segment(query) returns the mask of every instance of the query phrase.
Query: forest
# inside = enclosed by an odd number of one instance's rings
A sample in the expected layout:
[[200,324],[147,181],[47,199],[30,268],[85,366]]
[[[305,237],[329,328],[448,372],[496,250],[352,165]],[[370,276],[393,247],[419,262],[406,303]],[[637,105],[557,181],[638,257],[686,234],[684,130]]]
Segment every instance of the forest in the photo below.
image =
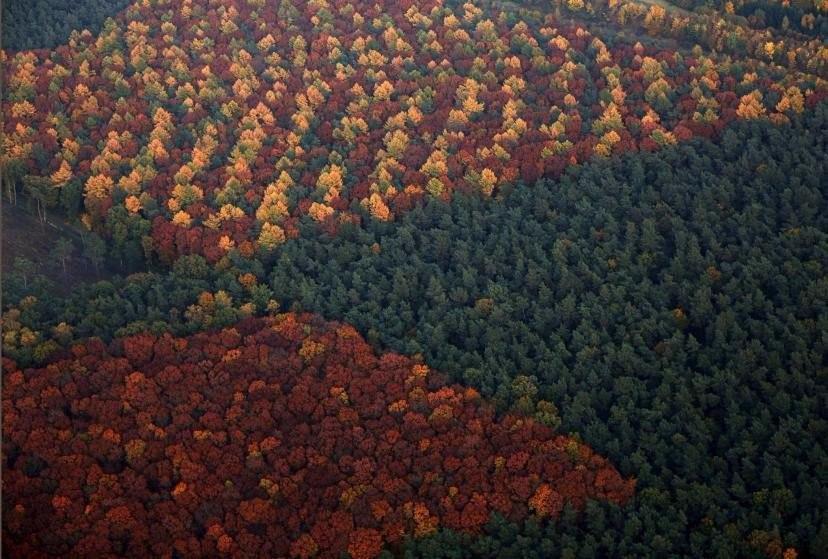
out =
[[[553,433],[552,429],[530,419],[508,416],[497,418],[475,389],[447,386],[424,365],[395,354],[375,356],[353,327],[322,324],[310,317],[283,313],[271,321],[249,319],[220,332],[180,338],[142,334],[120,339],[108,349],[98,341],[74,346],[70,357],[24,374],[7,365],[8,394],[20,404],[8,409],[3,424],[16,436],[7,442],[8,460],[15,465],[6,480],[12,493],[30,493],[34,498],[7,513],[10,534],[27,537],[23,546],[9,545],[14,555],[29,556],[34,549],[75,556],[160,556],[172,547],[182,554],[209,555],[254,549],[267,556],[339,556],[345,549],[354,558],[376,557],[383,541],[393,544],[407,533],[424,537],[440,526],[469,531],[480,529],[494,510],[508,518],[559,516],[565,505],[581,508],[587,498],[628,501],[634,485],[581,443]],[[80,433],[82,441],[60,436],[67,428]],[[91,484],[99,488],[90,495],[83,489]],[[27,436],[23,424],[40,436]]]
[[87,29],[96,34],[106,19],[114,15],[129,4],[129,0],[75,0],[70,3],[60,0],[7,0],[2,4],[2,45],[4,49],[16,51],[31,49],[52,49],[66,42],[73,31]]
[[[47,2],[5,6],[3,152],[4,205],[73,234],[44,259],[20,256],[3,269],[3,556],[434,557],[828,557],[828,456],[828,273],[828,95],[824,5],[816,3],[642,5],[634,0],[500,3],[225,0],[163,0],[90,6],[82,23],[65,19]],[[64,285],[71,264],[92,267],[99,280]]]

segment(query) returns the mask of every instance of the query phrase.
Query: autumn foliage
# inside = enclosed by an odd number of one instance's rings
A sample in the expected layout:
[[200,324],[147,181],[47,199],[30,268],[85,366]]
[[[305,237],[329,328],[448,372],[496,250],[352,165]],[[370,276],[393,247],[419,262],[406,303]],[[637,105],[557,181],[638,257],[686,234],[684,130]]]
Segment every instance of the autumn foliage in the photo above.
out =
[[[390,221],[426,197],[445,199],[458,189],[490,195],[519,179],[530,183],[543,176],[558,176],[568,165],[630,151],[650,151],[696,135],[709,136],[736,118],[767,118],[783,123],[825,94],[814,76],[772,73],[751,57],[732,61],[700,50],[687,53],[604,37],[599,29],[549,15],[527,22],[473,3],[445,7],[442,2],[190,0],[172,3],[136,2],[94,37],[87,31],[54,50],[21,52],[6,57],[7,92],[4,113],[3,161],[22,167],[25,173],[47,177],[55,189],[78,188],[82,197],[79,210],[86,226],[118,239],[133,234],[148,251],[168,261],[181,254],[199,253],[213,262],[247,241],[266,253],[297,233],[299,219],[305,215],[333,231],[340,222],[367,219]],[[574,0],[568,6],[577,13],[585,3]],[[667,25],[652,16],[647,26]]]
[[580,508],[588,498],[625,502],[633,494],[634,480],[624,480],[610,464],[587,447],[528,418],[515,415],[498,416],[475,390],[447,384],[424,364],[393,353],[376,355],[352,327],[324,322],[310,315],[285,314],[266,319],[246,319],[232,328],[180,338],[144,334],[114,341],[109,347],[94,339],[76,347],[44,368],[21,371],[8,358],[3,362],[4,545],[11,556],[34,557],[49,554],[69,556],[252,556],[337,557],[346,552],[356,559],[371,559],[406,535],[424,536],[441,527],[478,532],[495,510],[510,519],[557,517],[566,502]]

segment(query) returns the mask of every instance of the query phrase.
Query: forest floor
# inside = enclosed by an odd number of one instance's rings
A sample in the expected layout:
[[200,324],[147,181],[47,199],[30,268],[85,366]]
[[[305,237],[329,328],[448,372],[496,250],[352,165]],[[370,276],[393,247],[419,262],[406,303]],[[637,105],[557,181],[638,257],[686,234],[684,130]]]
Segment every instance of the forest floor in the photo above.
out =
[[[74,286],[81,282],[94,282],[109,275],[107,270],[101,265],[100,274],[96,273],[94,264],[82,255],[82,245],[80,240],[54,218],[48,218],[46,224],[42,224],[35,215],[28,213],[23,205],[14,206],[6,202],[2,204],[2,273],[12,273],[15,258],[21,257],[28,259],[35,263],[37,271],[55,283],[57,293],[68,294]],[[66,238],[73,243],[75,250],[67,262],[65,274],[59,261],[53,258],[50,254],[59,238]]]

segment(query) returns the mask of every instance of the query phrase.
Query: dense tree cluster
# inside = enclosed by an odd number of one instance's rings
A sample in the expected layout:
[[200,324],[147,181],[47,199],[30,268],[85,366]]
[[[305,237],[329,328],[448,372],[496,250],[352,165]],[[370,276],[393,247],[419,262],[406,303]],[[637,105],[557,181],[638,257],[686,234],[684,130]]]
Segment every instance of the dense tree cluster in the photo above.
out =
[[[826,479],[828,325],[827,48],[824,0],[676,2],[694,13],[665,3],[628,0],[424,0],[163,0],[136,2],[105,24],[97,3],[86,0],[83,18],[30,29],[49,2],[4,3],[5,47],[41,41],[61,25],[90,27],[51,51],[0,52],[5,77],[0,162],[7,201],[25,200],[44,224],[55,207],[67,217],[91,265],[133,273],[55,296],[30,260],[18,259],[2,281],[4,544],[17,556],[196,556],[231,555],[376,557],[387,547],[406,557],[743,557],[785,559],[828,556],[828,487]],[[49,254],[65,272],[73,247],[64,240]]]
[[828,247],[825,189],[827,108],[823,105],[787,127],[745,122],[726,130],[720,143],[699,139],[649,155],[633,155],[569,169],[559,182],[519,185],[496,200],[458,196],[449,204],[434,202],[408,212],[396,225],[378,221],[342,228],[336,237],[320,236],[312,219],[305,218],[300,238],[287,241],[271,259],[248,258],[236,246],[213,268],[198,256],[180,259],[170,274],[144,274],[80,289],[71,298],[55,299],[12,276],[3,286],[18,302],[4,315],[4,352],[27,362],[79,337],[151,330],[184,332],[224,325],[278,306],[302,308],[352,322],[371,341],[410,355],[422,353],[425,361],[479,391],[503,409],[516,409],[579,435],[638,482],[639,494],[623,511],[608,505],[587,507],[585,521],[566,517],[545,526],[492,523],[483,538],[470,540],[446,530],[410,548],[414,554],[452,556],[460,548],[481,556],[559,556],[577,548],[584,555],[779,556],[788,546],[817,557],[828,550],[825,507],[828,491],[817,473],[826,460],[825,332],[828,328],[825,276]]
[[[827,485],[819,473],[827,459],[824,441],[828,439],[826,372],[828,209],[825,190],[828,113],[823,106],[802,125],[786,130],[752,123],[726,131],[720,144],[694,143],[647,156],[638,155],[575,169],[558,181],[517,188],[501,204],[487,204],[474,198],[411,211],[395,229],[354,230],[352,237],[301,239],[287,244],[274,264],[271,283],[278,300],[349,321],[374,340],[404,352],[423,352],[425,360],[507,406],[518,405],[529,389],[515,382],[516,374],[535,376],[538,397],[561,407],[564,430],[575,432],[639,482],[640,497],[621,514],[597,513],[570,546],[588,556],[780,556],[790,546],[819,557],[828,553]],[[549,556],[536,550],[537,537],[497,529],[479,550],[483,556]],[[550,553],[562,553],[551,538]],[[427,547],[439,557],[444,547]],[[375,243],[377,250],[356,250]]]
[[824,37],[828,34],[828,4],[821,0],[796,0],[792,2],[788,0],[675,0],[674,4],[688,9],[713,8],[723,14],[736,14],[746,17],[749,25],[756,28],[770,27],[782,31],[790,31]]
[[[676,40],[684,44],[698,45],[740,58],[747,54],[767,63],[815,73],[824,78],[828,76],[828,46],[823,39],[827,8],[823,0],[798,2],[793,7],[788,0],[775,1],[714,0],[698,2],[693,0],[654,1],[624,0],[524,0],[517,4],[508,0],[485,0],[491,4],[518,9],[522,17],[542,17],[552,5],[557,13],[566,12],[600,25],[608,21],[626,31],[632,31],[637,34]],[[799,25],[796,30],[784,19],[789,16],[798,17]],[[720,9],[710,9],[712,4],[718,4]],[[694,8],[693,13],[679,7]],[[736,16],[735,11],[748,17]],[[771,13],[767,17],[764,8]]]
[[17,53],[6,60],[8,102],[4,104],[3,164],[9,197],[19,184],[43,207],[57,206],[109,240],[119,259],[137,268],[146,256],[169,262],[181,254],[203,254],[212,264],[233,248],[266,254],[297,234],[299,218],[307,215],[329,230],[360,220],[390,221],[423,199],[446,199],[456,190],[489,196],[518,179],[530,182],[542,176],[557,176],[570,164],[630,151],[651,151],[697,135],[711,135],[735,119],[768,119],[781,124],[826,94],[817,76],[790,72],[749,57],[732,58],[644,45],[552,15],[526,22],[499,9],[436,2],[221,1],[197,0],[174,4],[136,3],[105,25],[98,36],[83,32],[53,51]]
[[50,49],[66,42],[73,31],[89,30],[96,34],[107,18],[116,15],[118,11],[127,6],[130,0],[74,0],[70,3],[63,0],[7,0],[2,3],[2,48],[13,51],[32,49]]
[[309,315],[280,314],[270,319],[249,319],[227,329],[180,338],[142,334],[116,340],[108,347],[97,339],[74,345],[69,353],[42,368],[19,370],[10,359],[3,362],[4,547],[12,556],[31,557],[41,553],[69,556],[168,556],[173,549],[179,556],[300,557],[339,557],[345,551],[354,559],[378,557],[384,545],[402,541],[403,535],[427,536],[441,527],[478,533],[494,511],[511,520],[557,518],[567,504],[581,509],[590,498],[625,503],[635,486],[586,446],[530,418],[516,415],[498,417],[475,389],[446,384],[425,365],[396,354],[375,355],[353,327],[326,323]]

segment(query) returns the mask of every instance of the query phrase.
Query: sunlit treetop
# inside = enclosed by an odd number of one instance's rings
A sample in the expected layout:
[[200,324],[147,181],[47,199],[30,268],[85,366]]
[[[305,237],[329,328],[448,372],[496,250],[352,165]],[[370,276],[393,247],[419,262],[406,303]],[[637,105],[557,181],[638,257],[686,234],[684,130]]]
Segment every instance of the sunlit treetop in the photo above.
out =
[[[469,3],[450,8],[441,2],[339,2],[189,0],[134,3],[97,34],[78,33],[52,52],[23,52],[8,56],[3,158],[27,174],[49,176],[56,187],[78,181],[85,224],[100,232],[113,234],[113,211],[135,231],[150,229],[152,250],[166,261],[193,251],[217,261],[224,253],[219,240],[264,242],[269,248],[297,234],[298,221],[307,215],[333,233],[340,223],[369,219],[390,221],[425,197],[447,198],[458,189],[495,197],[504,184],[560,174],[568,165],[628,151],[649,151],[697,135],[710,136],[734,119],[768,118],[781,124],[825,95],[824,83],[817,77],[744,57],[717,56],[698,49],[684,53],[603,36],[588,24],[549,15],[524,18]],[[655,33],[676,23],[670,14],[651,9],[639,23]],[[586,14],[601,6],[582,2],[564,11]],[[786,44],[774,41],[771,56],[786,50]],[[796,45],[796,61],[806,47]],[[614,14],[623,4],[606,7]]]

